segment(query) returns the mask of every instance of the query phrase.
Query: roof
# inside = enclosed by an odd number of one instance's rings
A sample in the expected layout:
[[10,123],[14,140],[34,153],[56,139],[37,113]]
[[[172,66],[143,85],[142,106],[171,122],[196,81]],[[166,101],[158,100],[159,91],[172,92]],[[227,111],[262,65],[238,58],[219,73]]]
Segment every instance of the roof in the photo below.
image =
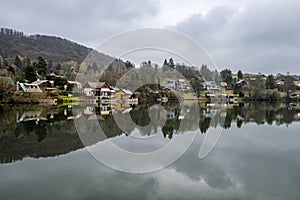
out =
[[38,80],[31,83],[33,84],[37,84],[38,85],[48,82],[48,80]]
[[131,95],[134,94],[130,91],[126,89],[120,88],[122,89],[120,89],[117,91],[114,92],[123,92],[127,95]]
[[124,93],[128,95],[132,95],[132,92],[128,90],[124,89],[121,89]]
[[70,84],[82,85],[80,82],[76,81],[66,81]]
[[120,90],[119,88],[115,87],[111,88],[116,92]]
[[243,79],[238,81],[235,83],[238,84],[246,83],[247,82]]
[[84,87],[87,87],[88,86],[94,89],[99,88],[100,88],[106,83],[104,82],[87,82]]

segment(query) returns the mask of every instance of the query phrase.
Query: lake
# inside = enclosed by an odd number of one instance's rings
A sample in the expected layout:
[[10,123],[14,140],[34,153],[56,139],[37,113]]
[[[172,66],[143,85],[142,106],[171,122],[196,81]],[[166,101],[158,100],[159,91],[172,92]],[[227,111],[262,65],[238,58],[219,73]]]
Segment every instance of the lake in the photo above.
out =
[[[83,105],[65,105],[53,106],[25,105],[15,106],[7,105],[0,107],[0,199],[263,199],[300,199],[300,105],[257,103],[253,104],[223,105],[214,104],[202,105],[191,102],[168,102],[160,105],[127,105],[123,104]],[[114,148],[122,150],[115,152],[109,150]]]

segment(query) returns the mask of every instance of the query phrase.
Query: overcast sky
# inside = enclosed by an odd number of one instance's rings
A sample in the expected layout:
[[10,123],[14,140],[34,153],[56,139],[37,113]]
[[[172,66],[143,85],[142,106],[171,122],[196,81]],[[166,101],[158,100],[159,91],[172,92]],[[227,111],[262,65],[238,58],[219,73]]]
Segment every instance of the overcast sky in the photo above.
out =
[[183,1],[179,0],[111,0],[107,1],[101,0],[54,0],[50,1],[30,0],[25,1],[7,0],[1,0],[0,13],[0,26],[8,27],[23,31],[28,34],[45,34],[63,37],[90,47],[95,47],[107,38],[124,31],[147,27],[172,29],[183,33],[194,39],[206,49],[220,69],[229,68],[235,72],[239,69],[249,72],[276,73],[281,72],[300,73],[300,1],[296,0],[190,0]]

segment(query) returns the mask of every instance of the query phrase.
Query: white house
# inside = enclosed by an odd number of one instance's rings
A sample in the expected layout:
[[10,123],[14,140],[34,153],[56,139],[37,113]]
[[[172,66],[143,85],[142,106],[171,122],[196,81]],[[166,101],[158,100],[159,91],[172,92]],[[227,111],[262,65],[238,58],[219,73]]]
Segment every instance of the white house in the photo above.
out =
[[[23,92],[38,93],[42,93],[42,91],[38,85],[39,84],[33,84],[23,83],[19,83],[18,81],[18,87],[19,85],[22,90],[23,90]],[[19,91],[19,87],[18,88]]]

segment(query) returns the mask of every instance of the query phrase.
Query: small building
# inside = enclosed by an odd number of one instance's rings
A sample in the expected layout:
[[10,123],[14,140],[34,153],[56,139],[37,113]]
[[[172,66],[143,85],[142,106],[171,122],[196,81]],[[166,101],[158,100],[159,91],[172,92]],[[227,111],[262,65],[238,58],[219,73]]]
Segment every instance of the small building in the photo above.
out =
[[90,96],[98,97],[98,100],[103,99],[111,99],[113,96],[114,91],[112,89],[107,83],[103,82],[88,82],[84,85],[83,89],[83,93],[87,96],[92,97]]
[[205,81],[204,83],[204,87],[209,90],[218,90],[219,88],[216,83],[215,81]]
[[24,91],[22,92],[37,93],[42,93],[42,91],[38,85],[36,84],[34,84],[30,83],[32,84],[24,83],[18,83],[18,86],[21,86],[17,88],[19,89],[20,88]]
[[298,87],[300,87],[300,81],[298,79],[297,81],[293,81],[294,85]]
[[227,87],[229,85],[225,82],[220,82],[220,86],[223,87]]
[[68,81],[67,80],[68,84],[73,85],[73,89],[80,90],[82,89],[82,84],[80,82],[76,81]]
[[124,100],[129,99],[131,98],[133,93],[131,91],[124,89],[120,89],[114,93],[114,97],[119,100]]
[[169,80],[165,86],[165,88],[171,90],[169,89],[174,89],[175,91],[176,87],[176,81],[174,80]]
[[38,78],[38,80],[31,83],[32,84],[36,84],[43,90],[45,90],[45,88],[50,87],[52,86],[49,80],[39,80]]
[[285,83],[285,81],[281,79],[277,79],[279,80],[276,80],[276,85],[284,85]]
[[237,85],[241,87],[243,87],[247,86],[247,82],[243,79],[238,81],[237,80],[236,85]]

